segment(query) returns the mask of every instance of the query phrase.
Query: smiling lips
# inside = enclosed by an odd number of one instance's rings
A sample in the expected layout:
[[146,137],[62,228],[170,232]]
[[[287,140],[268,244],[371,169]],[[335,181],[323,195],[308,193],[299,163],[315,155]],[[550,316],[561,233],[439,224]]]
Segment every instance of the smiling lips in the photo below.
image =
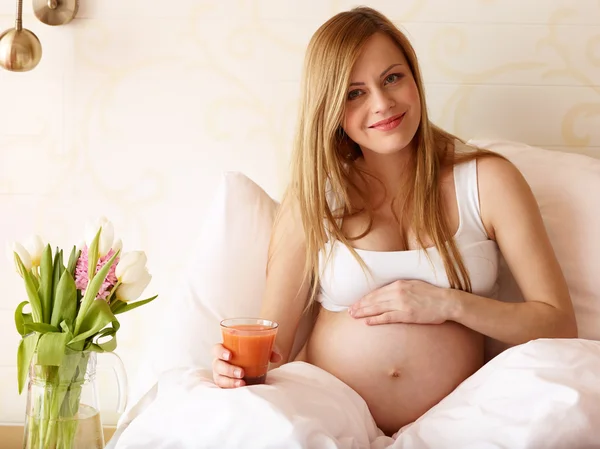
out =
[[397,127],[401,123],[405,113],[403,113],[391,117],[387,119],[378,122],[368,127],[370,128],[385,131],[391,130]]

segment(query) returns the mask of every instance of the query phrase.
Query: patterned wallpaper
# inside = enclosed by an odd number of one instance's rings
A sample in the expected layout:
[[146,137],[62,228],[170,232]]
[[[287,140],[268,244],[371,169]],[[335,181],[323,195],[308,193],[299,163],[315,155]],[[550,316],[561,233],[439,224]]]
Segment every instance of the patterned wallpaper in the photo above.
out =
[[[303,52],[313,31],[333,14],[357,4],[346,0],[231,0],[224,2],[189,0],[165,3],[152,0],[81,1],[79,17],[66,27],[47,27],[33,18],[30,2],[25,2],[24,26],[39,35],[45,55],[36,70],[22,74],[0,71],[0,235],[3,240],[21,240],[36,232],[56,245],[68,246],[82,240],[85,219],[108,215],[128,249],[146,249],[154,279],[146,292],[162,294],[159,300],[168,301],[170,289],[194,239],[221,172],[229,170],[243,171],[278,198],[287,179],[287,166],[294,125]],[[409,0],[403,1],[379,0],[362,2],[383,11],[409,35],[421,60],[430,112],[434,121],[463,138],[494,137],[515,140],[546,148],[600,156],[600,0]],[[22,284],[4,256],[0,260],[0,422],[23,422],[25,396],[17,396],[15,359],[18,336],[13,323],[14,307],[25,297]],[[123,319],[118,352],[123,358],[131,377],[135,375],[145,334],[157,319],[151,306]],[[115,423],[112,379],[108,371],[101,373],[104,423]],[[0,27],[8,29],[14,22],[14,1],[0,2]]]

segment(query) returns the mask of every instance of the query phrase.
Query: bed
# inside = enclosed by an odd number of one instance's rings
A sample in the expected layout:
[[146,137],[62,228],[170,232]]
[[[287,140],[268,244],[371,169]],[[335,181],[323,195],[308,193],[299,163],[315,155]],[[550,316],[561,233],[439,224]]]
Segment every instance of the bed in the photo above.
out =
[[[600,448],[600,194],[600,161],[586,156],[546,150],[511,141],[477,140],[470,143],[504,154],[520,169],[531,186],[571,292],[579,328],[578,339],[539,339],[512,348],[487,338],[487,363],[423,416],[388,438],[377,428],[364,401],[351,388],[321,369],[302,362],[289,363],[270,372],[267,384],[232,390],[222,390],[211,384],[211,345],[220,341],[219,320],[233,316],[257,316],[263,291],[268,239],[278,203],[242,173],[226,173],[209,210],[194,250],[173,300],[163,301],[162,324],[135,380],[130,403],[108,447],[113,449],[158,448],[345,448],[478,449],[495,448],[518,449],[557,449]],[[498,286],[498,300],[506,301],[524,300],[506,265],[502,261]],[[297,352],[308,331],[305,319],[293,349]]]

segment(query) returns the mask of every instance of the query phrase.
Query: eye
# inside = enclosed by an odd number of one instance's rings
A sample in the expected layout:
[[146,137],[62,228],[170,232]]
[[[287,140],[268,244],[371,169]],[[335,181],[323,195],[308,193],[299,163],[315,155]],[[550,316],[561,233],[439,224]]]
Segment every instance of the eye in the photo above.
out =
[[353,100],[357,98],[361,95],[362,95],[362,91],[357,89],[356,89],[349,92],[347,98],[349,100]]
[[403,78],[404,75],[400,73],[395,73],[387,76],[384,81],[385,84],[392,84]]

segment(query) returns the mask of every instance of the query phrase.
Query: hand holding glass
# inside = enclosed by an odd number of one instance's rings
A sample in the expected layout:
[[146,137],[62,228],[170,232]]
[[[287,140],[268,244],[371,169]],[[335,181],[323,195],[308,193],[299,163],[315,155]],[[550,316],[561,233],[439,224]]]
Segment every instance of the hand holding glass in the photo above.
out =
[[231,358],[227,361],[232,365],[237,366],[243,369],[244,373],[243,379],[246,385],[264,384],[266,379],[274,343],[278,328],[278,324],[272,321],[252,318],[235,318],[224,320],[220,323],[224,347],[231,352]]

